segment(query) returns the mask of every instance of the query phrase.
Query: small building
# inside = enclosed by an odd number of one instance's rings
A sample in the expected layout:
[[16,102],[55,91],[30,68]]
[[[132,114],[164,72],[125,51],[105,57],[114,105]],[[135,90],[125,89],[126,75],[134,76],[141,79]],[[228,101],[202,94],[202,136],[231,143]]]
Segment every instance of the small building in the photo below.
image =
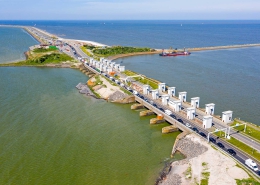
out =
[[213,117],[209,115],[207,116],[203,116],[203,128],[206,129],[213,127],[212,126]]
[[169,100],[168,104],[170,108],[171,107],[175,112],[179,112],[181,109],[182,102],[179,100],[174,101],[170,100]]
[[124,72],[125,70],[125,66],[119,66],[119,70],[120,72]]
[[168,105],[169,97],[169,95],[167,94],[165,94],[161,96],[162,98],[162,104],[164,105]]
[[186,102],[187,94],[187,92],[183,91],[185,92],[179,92],[179,100],[183,101],[181,102]]
[[215,105],[214,103],[209,103],[211,104],[206,104],[205,107],[205,113],[209,115],[214,115],[214,111]]
[[173,87],[169,87],[168,90],[168,95],[171,97],[175,96],[175,89],[177,88]]
[[151,90],[152,95],[152,99],[158,99],[159,95],[159,93],[158,89],[154,90]]
[[150,92],[150,85],[143,85],[143,94],[148,95]]
[[102,71],[107,72],[107,68],[109,68],[105,65],[104,64]]
[[166,84],[164,83],[159,83],[158,86],[159,91],[161,92],[165,92],[166,86]]
[[196,108],[194,107],[191,107],[187,108],[187,118],[191,120],[195,119],[196,113]]
[[199,104],[200,98],[198,97],[193,97],[195,98],[191,98],[191,105],[192,107],[199,108]]
[[231,110],[223,112],[222,113],[222,122],[227,123],[233,122],[232,121],[232,115],[233,111],[229,111]]

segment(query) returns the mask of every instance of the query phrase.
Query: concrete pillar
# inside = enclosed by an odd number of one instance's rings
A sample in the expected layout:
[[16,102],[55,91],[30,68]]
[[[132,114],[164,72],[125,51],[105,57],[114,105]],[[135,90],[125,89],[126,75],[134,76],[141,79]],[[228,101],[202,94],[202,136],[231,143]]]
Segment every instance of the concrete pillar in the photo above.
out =
[[119,68],[120,72],[124,72],[125,70],[125,66],[119,66]]
[[185,92],[179,92],[179,98],[182,102],[186,102],[187,94],[187,92],[183,91]]
[[224,111],[226,112],[222,112],[222,122],[227,123],[233,122],[232,121],[232,115],[233,111]]
[[100,60],[100,62],[103,62],[104,58],[105,57],[101,57]]
[[150,85],[143,85],[143,92],[146,96],[147,95],[150,93]]
[[192,107],[199,108],[199,104],[200,98],[198,97],[193,97],[195,98],[191,98],[191,105]]
[[171,107],[175,112],[179,112],[181,110],[181,106],[182,102],[179,100],[174,101],[170,100],[168,103],[169,107]]
[[99,68],[101,72],[103,69],[103,65],[104,67],[103,63],[100,63]]
[[173,87],[169,87],[168,90],[168,95],[171,97],[175,96],[175,89],[177,88]]
[[114,68],[117,72],[119,69],[120,64],[115,64]]
[[154,90],[151,90],[153,100],[154,99],[158,99],[159,95],[159,93],[158,89]]
[[164,105],[168,105],[169,97],[169,95],[168,94],[160,96],[162,97],[162,104]]
[[187,108],[187,118],[191,120],[195,119],[196,112],[196,108],[194,107],[191,107]]
[[159,83],[158,86],[159,92],[165,92],[166,86],[166,84],[164,83]]
[[203,128],[206,129],[213,127],[212,126],[213,117],[211,116],[203,116]]
[[107,72],[107,68],[108,68],[105,64],[103,67],[103,71],[106,72]]
[[110,68],[111,66],[113,68],[115,64],[115,62],[111,62],[110,64]]
[[214,115],[214,111],[215,105],[214,103],[209,103],[211,104],[206,104],[205,107],[205,113],[209,115]]

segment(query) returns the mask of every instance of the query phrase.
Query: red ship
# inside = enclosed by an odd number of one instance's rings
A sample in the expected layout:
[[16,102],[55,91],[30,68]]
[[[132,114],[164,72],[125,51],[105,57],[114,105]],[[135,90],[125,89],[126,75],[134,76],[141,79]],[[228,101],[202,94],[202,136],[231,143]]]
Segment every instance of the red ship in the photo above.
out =
[[161,51],[163,52],[158,55],[162,56],[175,56],[186,55],[190,55],[191,53],[187,51],[185,51],[185,47],[183,52],[180,52],[174,51],[170,53],[168,52],[164,52],[164,50]]

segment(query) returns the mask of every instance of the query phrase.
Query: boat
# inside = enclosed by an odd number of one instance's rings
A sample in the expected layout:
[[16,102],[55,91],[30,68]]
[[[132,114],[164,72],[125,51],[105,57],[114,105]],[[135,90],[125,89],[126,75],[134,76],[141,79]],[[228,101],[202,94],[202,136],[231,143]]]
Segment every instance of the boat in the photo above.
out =
[[160,56],[177,56],[186,55],[190,55],[191,53],[185,50],[185,49],[184,47],[184,51],[180,52],[176,51],[176,50],[172,52],[164,52],[164,50],[161,51],[163,52],[158,55]]

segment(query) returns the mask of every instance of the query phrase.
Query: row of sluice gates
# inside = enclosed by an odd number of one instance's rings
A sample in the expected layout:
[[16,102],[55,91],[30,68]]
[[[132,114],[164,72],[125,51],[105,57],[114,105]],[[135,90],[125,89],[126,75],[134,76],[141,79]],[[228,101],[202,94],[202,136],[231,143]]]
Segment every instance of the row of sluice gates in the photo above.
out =
[[[174,100],[176,87],[168,87],[167,90],[167,94],[165,93],[166,91],[166,84],[164,83],[159,83],[158,85],[158,89],[152,90],[150,86],[148,85],[143,85],[143,93],[147,95],[150,94],[152,95],[152,99],[158,99],[160,95],[161,96],[162,104],[170,107],[173,111],[178,112],[180,111],[182,106],[182,102],[186,102],[187,92],[179,92],[179,95],[178,100]],[[212,127],[213,118],[215,105],[214,103],[210,103],[205,105],[205,112],[207,115],[203,117],[203,126],[204,128],[208,128]],[[200,98],[198,97],[193,97],[195,98],[191,98],[191,107],[187,107],[187,118],[191,120],[195,118],[196,114],[196,108],[199,108],[199,104]],[[232,111],[224,111],[226,112],[222,112],[222,122],[227,123],[233,122],[232,121]]]
[[125,66],[120,66],[120,64],[115,64],[117,63],[110,61],[112,60],[108,60],[104,58],[100,58],[100,61],[95,60],[92,58],[91,57],[89,61],[90,65],[91,65],[96,67],[99,71],[103,71],[108,73],[112,73],[113,71],[114,70],[120,72],[126,71],[125,70]]

